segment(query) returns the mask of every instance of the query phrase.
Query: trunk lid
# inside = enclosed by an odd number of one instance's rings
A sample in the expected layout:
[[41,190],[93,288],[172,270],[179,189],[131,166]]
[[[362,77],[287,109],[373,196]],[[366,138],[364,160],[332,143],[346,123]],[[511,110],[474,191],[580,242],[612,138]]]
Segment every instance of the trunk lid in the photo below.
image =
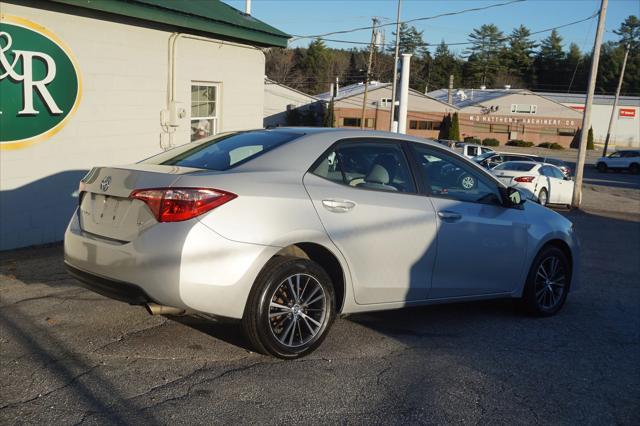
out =
[[132,241],[143,231],[158,223],[145,203],[139,200],[133,200],[128,197],[133,190],[140,189],[170,187],[182,175],[201,170],[186,167],[140,164],[135,164],[130,166],[118,167],[95,167],[81,180],[82,192],[80,196],[78,214],[81,229],[85,232],[110,239],[125,242]]

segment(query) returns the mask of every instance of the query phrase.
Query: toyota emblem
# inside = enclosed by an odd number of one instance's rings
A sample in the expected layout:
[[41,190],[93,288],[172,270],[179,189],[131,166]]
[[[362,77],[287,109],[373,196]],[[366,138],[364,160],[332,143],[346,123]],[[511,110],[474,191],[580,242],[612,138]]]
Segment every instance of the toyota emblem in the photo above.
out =
[[101,190],[104,192],[106,192],[109,188],[111,184],[112,179],[111,176],[107,176],[101,181],[100,186]]

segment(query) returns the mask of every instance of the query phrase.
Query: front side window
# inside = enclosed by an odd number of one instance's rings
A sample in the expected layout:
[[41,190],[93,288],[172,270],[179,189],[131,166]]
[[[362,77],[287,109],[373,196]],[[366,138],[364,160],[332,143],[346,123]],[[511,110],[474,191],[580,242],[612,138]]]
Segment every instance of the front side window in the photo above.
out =
[[615,152],[610,155],[609,154],[609,158],[619,158],[621,157],[621,153],[619,152]]
[[466,163],[445,153],[427,146],[415,144],[411,146],[416,153],[418,161],[423,173],[424,184],[431,196],[454,199],[459,201],[489,204],[501,204],[500,197],[496,184]]
[[393,143],[386,143],[372,140],[366,141],[360,142],[346,142],[339,144],[332,150],[321,158],[313,168],[312,173],[335,182],[363,189],[372,189],[397,192],[415,193],[416,190],[409,167],[400,145]]
[[268,151],[299,137],[299,134],[278,131],[260,130],[261,131],[242,132],[225,134],[215,138],[211,138],[198,142],[184,145],[169,151],[167,151],[145,160],[141,162],[147,164],[171,165],[223,171],[254,158]]
[[191,87],[191,142],[215,135],[218,131],[218,97],[219,85],[212,83],[193,83]]

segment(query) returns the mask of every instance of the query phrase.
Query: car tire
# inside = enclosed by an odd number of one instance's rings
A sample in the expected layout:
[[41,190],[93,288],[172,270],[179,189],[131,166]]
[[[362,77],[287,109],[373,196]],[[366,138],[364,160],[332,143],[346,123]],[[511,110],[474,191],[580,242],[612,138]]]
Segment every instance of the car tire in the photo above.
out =
[[639,174],[640,172],[640,165],[637,163],[632,163],[629,167],[629,172],[633,174]]
[[605,173],[608,171],[608,167],[606,163],[602,162],[601,162],[597,164],[597,168],[599,172],[604,173]]
[[547,246],[540,251],[534,260],[529,271],[520,303],[525,312],[531,315],[544,317],[556,314],[563,306],[569,293],[572,273],[571,265],[564,252],[556,246]]
[[249,295],[242,321],[243,327],[250,342],[258,352],[285,359],[299,358],[312,352],[320,345],[326,336],[335,317],[335,294],[330,277],[316,262],[306,259],[284,256],[276,256],[267,263],[257,278]]
[[543,188],[539,191],[538,198],[538,203],[543,206],[546,206],[548,202],[548,194],[546,189],[544,188]]

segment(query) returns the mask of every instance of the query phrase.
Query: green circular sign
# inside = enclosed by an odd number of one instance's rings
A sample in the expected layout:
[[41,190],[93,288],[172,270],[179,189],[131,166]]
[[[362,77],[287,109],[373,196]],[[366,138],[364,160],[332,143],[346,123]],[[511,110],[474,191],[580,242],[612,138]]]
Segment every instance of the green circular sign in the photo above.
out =
[[2,15],[0,19],[0,149],[16,149],[49,138],[59,131],[77,108],[81,92],[81,79],[71,52],[58,37],[43,27],[21,18]]

